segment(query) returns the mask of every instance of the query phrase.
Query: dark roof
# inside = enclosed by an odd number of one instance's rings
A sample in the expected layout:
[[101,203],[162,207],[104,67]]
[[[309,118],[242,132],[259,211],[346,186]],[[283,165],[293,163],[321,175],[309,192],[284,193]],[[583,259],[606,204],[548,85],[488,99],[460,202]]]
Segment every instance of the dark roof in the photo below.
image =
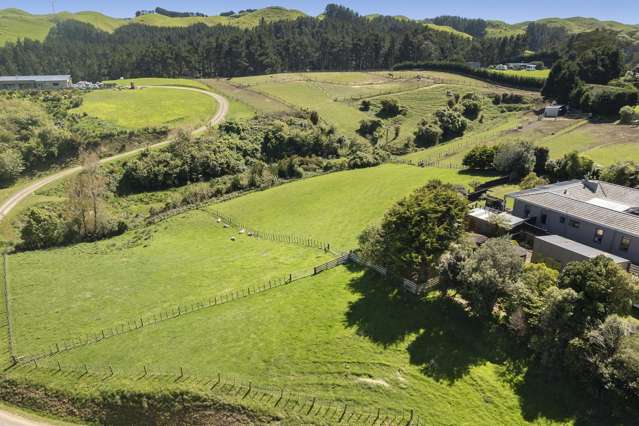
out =
[[550,185],[545,185],[529,190],[509,194],[510,197],[547,209],[563,213],[569,216],[609,228],[616,229],[622,232],[639,236],[639,216],[628,212],[639,206],[639,190],[599,181],[584,181],[574,180]]
[[540,240],[552,245],[563,248],[563,249],[580,255],[590,259],[599,256],[604,256],[608,257],[617,263],[625,263],[630,262],[626,259],[580,243],[558,235],[549,235],[547,236],[539,236],[535,237],[536,240]]
[[40,75],[38,76],[0,76],[0,82],[30,81],[42,82],[63,81],[70,80],[72,76],[68,75]]

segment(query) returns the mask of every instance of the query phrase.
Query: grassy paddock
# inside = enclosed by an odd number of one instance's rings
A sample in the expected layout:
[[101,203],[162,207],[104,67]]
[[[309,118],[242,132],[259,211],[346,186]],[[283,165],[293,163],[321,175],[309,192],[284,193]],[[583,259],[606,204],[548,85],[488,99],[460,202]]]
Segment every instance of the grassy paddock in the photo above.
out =
[[377,276],[358,269],[340,267],[289,287],[199,313],[64,354],[56,358],[64,365],[112,366],[114,370],[142,371],[144,364],[152,371],[179,375],[180,367],[189,375],[215,378],[218,373],[256,386],[289,392],[309,400],[314,397],[341,407],[345,404],[352,410],[374,412],[377,407],[401,413],[413,408],[425,424],[523,424],[529,422],[544,424],[568,422],[573,414],[574,401],[554,391],[526,394],[535,383],[524,380],[523,373],[512,373],[509,359],[503,355],[509,344],[480,326],[479,322],[468,319],[460,305],[432,294],[423,300],[404,299],[393,293]]
[[298,181],[231,200],[211,207],[258,229],[305,235],[330,242],[342,249],[350,249],[356,245],[359,233],[367,226],[375,223],[382,218],[385,211],[401,198],[432,179],[459,184],[465,184],[475,179],[486,180],[486,177],[463,174],[456,170],[428,168],[388,164],[379,167],[341,172]]
[[84,95],[84,102],[80,107],[72,110],[73,113],[84,113],[126,128],[137,128],[167,126],[171,128],[196,126],[205,124],[215,113],[218,107],[216,101],[208,95],[191,91],[157,88],[145,88],[136,90],[98,90],[89,92]]
[[[174,308],[179,304],[189,304],[211,297],[256,285],[262,285],[271,279],[282,278],[293,272],[308,269],[327,260],[331,257],[319,250],[251,238],[216,223],[212,215],[194,211],[150,227],[140,229],[110,240],[58,249],[21,253],[10,256],[10,273],[18,353],[27,354],[40,350],[64,338],[83,335],[104,327],[113,327],[124,321]],[[42,300],[47,300],[47,310],[39,309]],[[237,241],[229,240],[236,235]]]

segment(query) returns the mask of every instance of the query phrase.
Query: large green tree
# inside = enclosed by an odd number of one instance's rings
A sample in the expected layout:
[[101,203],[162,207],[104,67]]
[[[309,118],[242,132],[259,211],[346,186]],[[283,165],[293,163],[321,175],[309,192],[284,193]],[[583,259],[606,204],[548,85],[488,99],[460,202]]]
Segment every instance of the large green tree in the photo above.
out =
[[399,202],[386,213],[381,226],[367,229],[360,237],[360,249],[363,255],[376,263],[389,268],[391,272],[421,283],[435,275],[439,259],[452,243],[460,239],[464,231],[464,220],[468,210],[467,200],[454,186],[437,181],[432,181]]

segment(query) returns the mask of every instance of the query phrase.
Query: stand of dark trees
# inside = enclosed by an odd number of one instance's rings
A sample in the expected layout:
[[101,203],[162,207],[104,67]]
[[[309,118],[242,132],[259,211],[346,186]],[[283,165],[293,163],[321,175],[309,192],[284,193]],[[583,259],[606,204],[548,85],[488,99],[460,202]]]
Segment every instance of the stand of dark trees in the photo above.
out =
[[[505,62],[524,54],[527,44],[525,35],[499,38],[476,38],[472,40],[451,33],[433,30],[416,21],[404,21],[389,17],[365,18],[344,7],[329,4],[322,19],[306,17],[295,20],[261,24],[252,29],[242,29],[230,26],[209,26],[199,24],[184,28],[164,28],[141,25],[127,25],[110,34],[100,31],[89,25],[74,21],[66,21],[57,25],[43,42],[25,40],[0,48],[0,74],[24,74],[71,73],[74,79],[100,80],[120,77],[145,76],[228,77],[290,71],[322,70],[341,71],[372,69],[388,69],[401,62],[432,61],[462,62],[466,60],[479,60],[484,64]],[[474,19],[465,26],[474,28]]]
[[474,19],[455,16],[450,16],[446,15],[437,17],[430,21],[434,24],[444,26],[448,26],[456,30],[470,35],[474,37],[484,37],[486,33],[487,21],[480,19]]
[[415,21],[401,21],[391,17],[365,18],[344,7],[329,4],[323,19],[303,17],[293,21],[263,22],[253,29],[242,29],[230,26],[208,26],[200,24],[184,28],[164,28],[133,24],[122,27],[110,34],[76,21],[63,22],[54,27],[43,42],[24,40],[0,49],[0,75],[69,73],[76,79],[98,80],[136,76],[192,77],[233,76],[281,72],[286,71],[387,69],[399,62],[441,60],[463,61],[471,48],[472,40],[445,32],[432,30]]

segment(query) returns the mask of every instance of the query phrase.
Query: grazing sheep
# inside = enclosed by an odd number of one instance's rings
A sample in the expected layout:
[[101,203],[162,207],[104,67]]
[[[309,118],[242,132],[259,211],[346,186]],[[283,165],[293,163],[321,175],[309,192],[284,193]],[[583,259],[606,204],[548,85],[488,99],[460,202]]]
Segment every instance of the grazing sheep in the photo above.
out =
[[217,220],[217,223],[221,223],[222,221],[221,217],[220,219],[219,217]]
[[233,235],[230,239],[232,240],[230,241],[236,241],[236,239]]
[[228,224],[224,224],[224,228],[229,228],[230,226]]
[[241,229],[239,232],[239,234],[244,234],[245,233],[245,229]]

